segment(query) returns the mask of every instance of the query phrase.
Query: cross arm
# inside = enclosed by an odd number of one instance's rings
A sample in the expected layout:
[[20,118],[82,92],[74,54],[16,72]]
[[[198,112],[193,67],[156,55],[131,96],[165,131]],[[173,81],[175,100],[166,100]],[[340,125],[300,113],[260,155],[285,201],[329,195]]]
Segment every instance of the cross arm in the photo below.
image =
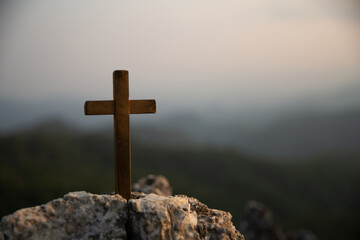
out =
[[103,115],[114,114],[114,101],[110,100],[108,101],[86,101],[84,107],[85,111],[85,115]]
[[156,101],[154,100],[130,100],[130,114],[135,114],[152,113],[156,113]]
[[[84,107],[86,116],[87,115],[107,115],[114,114],[114,101],[112,100],[108,100],[106,101],[86,101]],[[154,113],[156,113],[156,101],[154,100],[130,100],[130,114]]]

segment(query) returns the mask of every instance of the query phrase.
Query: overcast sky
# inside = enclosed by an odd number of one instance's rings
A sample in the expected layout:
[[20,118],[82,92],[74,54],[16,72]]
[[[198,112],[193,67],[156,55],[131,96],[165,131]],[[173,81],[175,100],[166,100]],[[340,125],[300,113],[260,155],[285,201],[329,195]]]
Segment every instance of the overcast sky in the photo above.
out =
[[0,98],[33,101],[68,98],[81,101],[85,99],[112,99],[112,71],[116,69],[130,70],[130,98],[156,98],[159,105],[174,106],[186,108],[199,107],[211,104],[233,106],[284,102],[327,93],[352,86],[360,82],[360,25],[359,4],[351,0],[263,0],[225,1],[221,0],[143,1],[94,1],[90,0],[78,1],[37,1],[4,1],[0,6]]

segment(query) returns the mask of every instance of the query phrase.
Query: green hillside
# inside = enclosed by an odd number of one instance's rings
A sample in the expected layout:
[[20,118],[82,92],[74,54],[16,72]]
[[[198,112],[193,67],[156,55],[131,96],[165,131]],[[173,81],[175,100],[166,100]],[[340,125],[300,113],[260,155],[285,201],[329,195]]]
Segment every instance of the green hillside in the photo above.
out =
[[[238,226],[245,203],[252,199],[260,201],[273,210],[276,219],[287,232],[301,227],[311,229],[322,239],[359,239],[360,170],[359,155],[345,156],[324,156],[308,160],[285,163],[259,159],[251,156],[242,155],[227,149],[203,148],[164,148],[146,143],[137,142],[135,138],[132,147],[132,171],[133,181],[150,173],[165,175],[170,181],[175,194],[184,194],[196,197],[210,207],[230,211],[234,217],[234,224]],[[0,216],[9,214],[17,209],[43,203],[71,191],[84,190],[96,193],[109,192],[114,190],[113,143],[112,133],[103,132],[83,133],[60,125],[50,128],[43,128],[26,132],[0,136]]]

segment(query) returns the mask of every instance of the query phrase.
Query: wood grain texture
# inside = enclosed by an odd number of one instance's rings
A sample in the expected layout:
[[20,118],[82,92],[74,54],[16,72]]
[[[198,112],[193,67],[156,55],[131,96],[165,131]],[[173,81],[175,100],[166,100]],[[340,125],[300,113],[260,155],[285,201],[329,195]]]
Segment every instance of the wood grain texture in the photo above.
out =
[[115,143],[115,154],[116,188],[116,192],[126,199],[131,199],[131,162],[130,139],[130,133],[129,116],[130,112],[129,103],[129,94],[128,71],[114,71],[113,76],[113,85],[114,107],[115,112],[114,117]]
[[114,114],[114,101],[110,100],[108,100],[103,101],[86,101],[84,106],[86,115],[107,115]]
[[[86,101],[84,106],[86,115],[110,115],[114,114],[114,101],[110,100],[106,100],[102,101]],[[154,100],[130,100],[130,114],[139,114],[152,113],[156,113],[156,101]]]
[[130,113],[133,114],[137,114],[152,113],[156,113],[156,101],[154,100],[130,100]]

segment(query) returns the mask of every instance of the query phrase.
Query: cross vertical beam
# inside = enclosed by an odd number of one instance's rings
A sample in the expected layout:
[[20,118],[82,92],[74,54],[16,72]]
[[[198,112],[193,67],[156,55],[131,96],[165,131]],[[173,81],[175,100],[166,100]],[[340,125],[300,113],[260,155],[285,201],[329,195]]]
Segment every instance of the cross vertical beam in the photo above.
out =
[[130,129],[129,116],[130,112],[129,103],[129,92],[128,71],[114,71],[113,76],[113,88],[114,110],[114,121],[115,155],[115,177],[116,175],[115,184],[116,192],[123,196],[126,200],[131,198],[131,162],[130,139]]

